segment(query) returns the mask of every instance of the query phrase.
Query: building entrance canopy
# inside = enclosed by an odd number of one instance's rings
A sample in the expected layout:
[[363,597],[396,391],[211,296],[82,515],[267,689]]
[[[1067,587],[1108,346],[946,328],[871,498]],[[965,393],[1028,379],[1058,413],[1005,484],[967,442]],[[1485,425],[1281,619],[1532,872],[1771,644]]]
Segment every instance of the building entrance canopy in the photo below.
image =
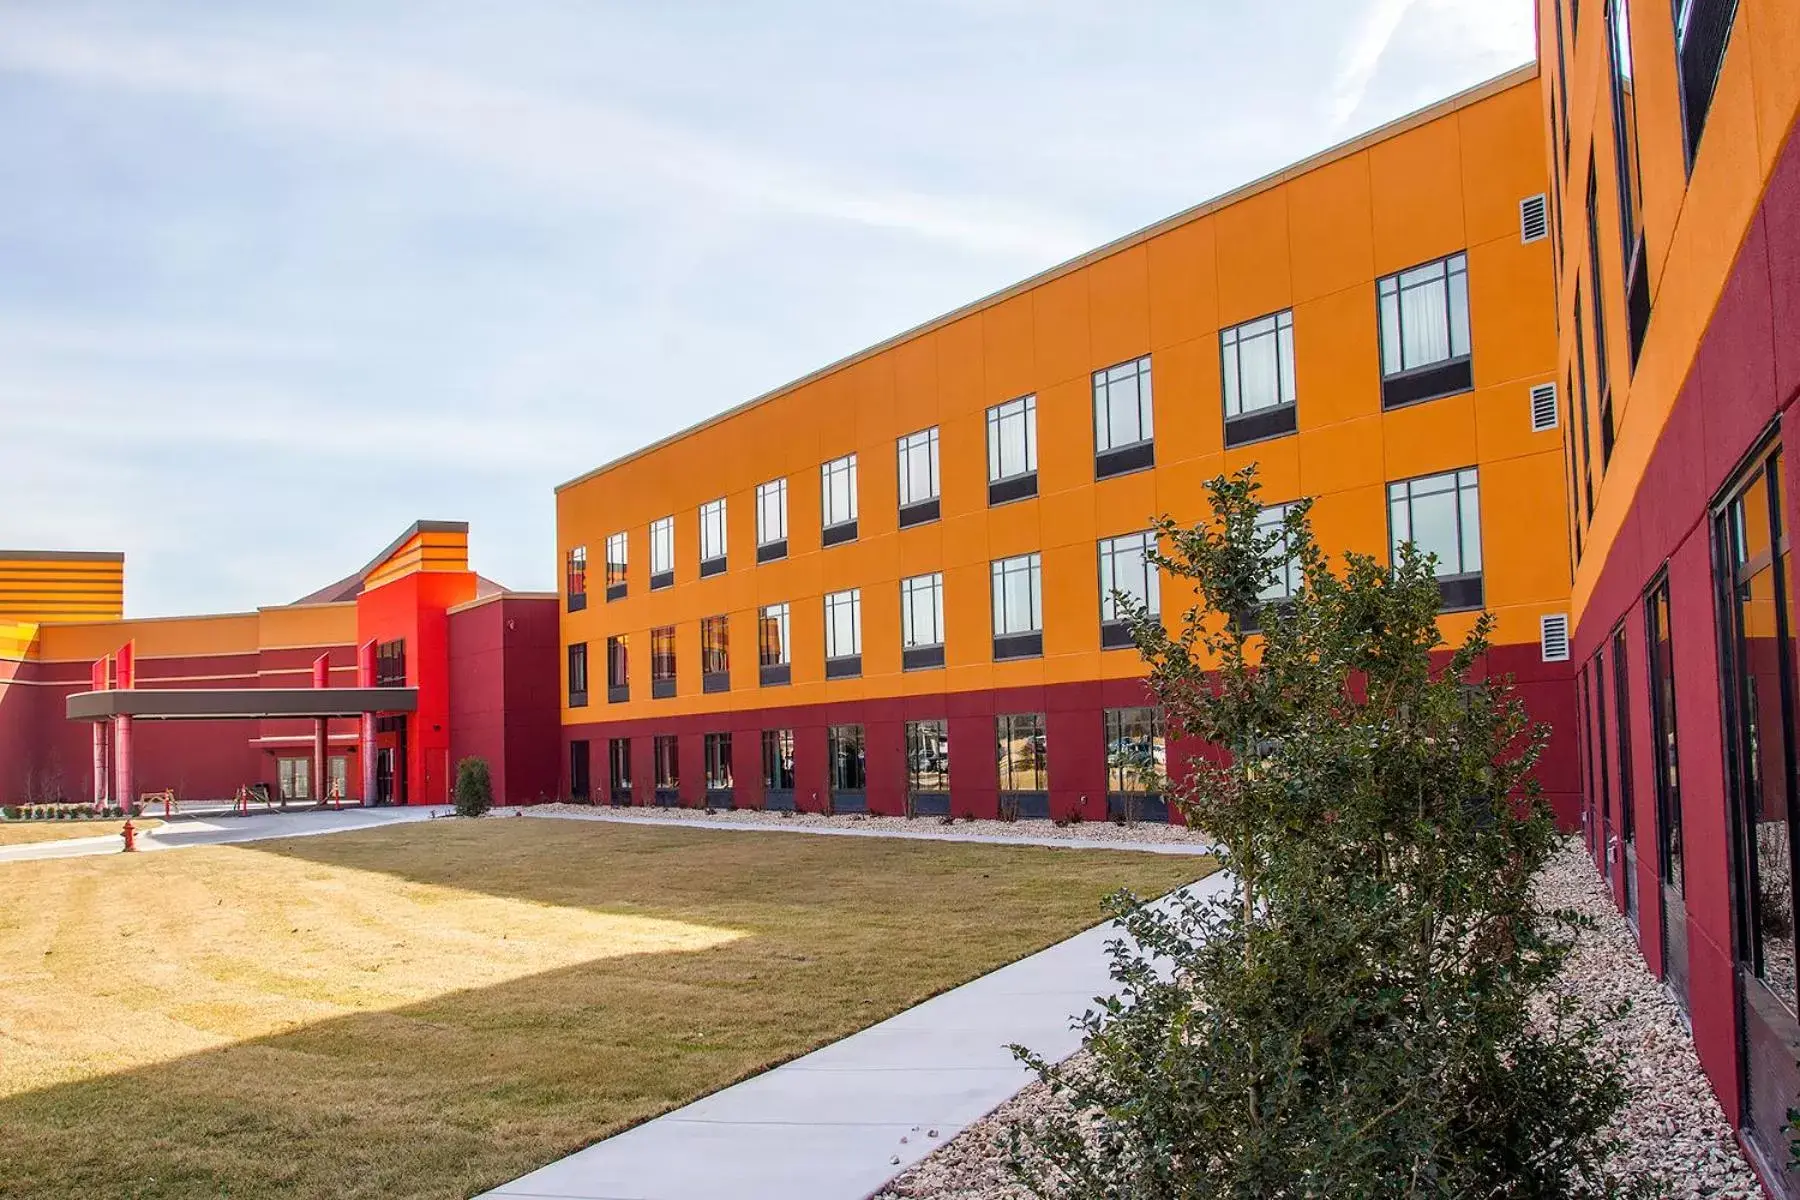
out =
[[67,718],[74,721],[100,722],[123,716],[141,720],[267,719],[299,718],[328,719],[382,713],[412,713],[419,706],[416,687],[358,687],[354,688],[119,689],[74,693],[67,698]]

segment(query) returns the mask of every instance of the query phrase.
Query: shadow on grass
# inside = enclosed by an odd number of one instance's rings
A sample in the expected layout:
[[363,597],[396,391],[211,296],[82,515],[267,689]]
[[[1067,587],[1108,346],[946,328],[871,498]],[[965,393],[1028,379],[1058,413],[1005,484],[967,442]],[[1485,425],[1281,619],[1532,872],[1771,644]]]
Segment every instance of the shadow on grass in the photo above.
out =
[[[1157,893],[1206,871],[1203,861],[1025,848],[744,835],[541,820],[431,823],[169,855],[168,871],[199,871],[204,855],[275,856],[308,864],[337,881],[340,867],[546,906],[684,923],[742,935],[704,949],[611,956],[380,1011],[359,1011],[151,1065],[0,1098],[0,1196],[465,1196],[499,1184],[622,1128],[855,1030],[1095,923],[1100,897],[1122,884]],[[255,955],[279,964],[281,945],[254,945]],[[119,1021],[118,1038],[133,1037],[129,1014]]]

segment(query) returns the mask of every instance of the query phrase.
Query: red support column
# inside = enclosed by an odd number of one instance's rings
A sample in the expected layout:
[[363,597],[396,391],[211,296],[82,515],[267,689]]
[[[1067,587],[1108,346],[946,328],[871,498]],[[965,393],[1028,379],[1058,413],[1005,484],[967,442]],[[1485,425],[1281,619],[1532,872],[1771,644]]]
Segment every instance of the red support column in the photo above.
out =
[[[326,772],[327,762],[328,721],[324,718],[315,718],[312,777],[313,781],[313,798],[322,803],[327,797],[328,784]],[[316,689],[329,687],[329,653],[318,656],[313,665],[313,685]]]
[[[115,720],[115,780],[116,804],[128,814],[135,799],[133,769],[132,716],[120,715]],[[135,685],[135,642],[129,640],[119,651],[116,658],[118,686],[120,690],[131,690]]]
[[[93,800],[96,807],[104,806],[109,796],[109,782],[107,772],[107,722],[95,721],[92,730],[93,768]],[[107,691],[109,658],[103,656],[92,664],[90,674],[91,691]]]
[[[360,770],[362,785],[362,802],[365,806],[373,803],[375,798],[375,715],[366,711],[360,718]],[[357,687],[362,688],[373,687],[375,674],[375,641],[371,639],[358,647],[357,670]]]

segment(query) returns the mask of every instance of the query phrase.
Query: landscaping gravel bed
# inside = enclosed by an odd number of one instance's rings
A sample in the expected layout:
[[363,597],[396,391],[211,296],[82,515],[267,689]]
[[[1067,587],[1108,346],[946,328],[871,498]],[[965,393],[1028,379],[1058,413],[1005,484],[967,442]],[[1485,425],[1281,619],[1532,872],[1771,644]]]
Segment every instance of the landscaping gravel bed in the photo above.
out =
[[525,810],[534,815],[593,816],[598,814],[625,819],[682,820],[696,823],[768,824],[795,827],[832,826],[877,832],[942,833],[1004,837],[1132,843],[1178,843],[1205,846],[1207,840],[1183,826],[1159,822],[1141,822],[1131,825],[1092,821],[1060,825],[1047,820],[956,820],[951,823],[940,817],[908,818],[857,814],[829,816],[816,813],[784,813],[760,810],[714,810],[654,807],[614,807],[553,803],[533,806]]
[[[1579,842],[1571,838],[1539,877],[1539,895],[1548,906],[1573,909],[1594,920],[1597,928],[1580,932],[1562,981],[1586,1010],[1600,1014],[1622,1000],[1631,1004],[1623,1018],[1604,1023],[1606,1052],[1624,1051],[1632,1097],[1617,1122],[1625,1143],[1617,1167],[1630,1176],[1662,1179],[1661,1195],[1674,1200],[1760,1200],[1763,1194],[1738,1148],[1695,1057],[1691,1036],[1676,1004],[1645,968],[1630,929],[1614,906]],[[1042,1112],[1054,1102],[1042,1086],[1035,1084],[887,1185],[874,1200],[1029,1200],[1029,1194],[1007,1181],[1004,1152],[996,1142],[1006,1123]]]

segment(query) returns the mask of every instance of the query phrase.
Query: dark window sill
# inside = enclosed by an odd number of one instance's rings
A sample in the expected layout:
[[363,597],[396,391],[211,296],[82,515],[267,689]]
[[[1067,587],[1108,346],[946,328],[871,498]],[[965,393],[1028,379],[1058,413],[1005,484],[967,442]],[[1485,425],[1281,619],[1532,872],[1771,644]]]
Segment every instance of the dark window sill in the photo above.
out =
[[916,792],[908,795],[912,815],[921,817],[932,816],[948,816],[951,812],[950,794],[946,792]]
[[786,538],[758,546],[756,554],[756,560],[758,565],[787,558],[788,548]]
[[1266,625],[1262,615],[1269,610],[1277,614],[1288,610],[1292,605],[1291,597],[1266,601],[1247,611],[1235,614],[1235,619],[1238,629],[1245,633],[1261,632]]
[[703,693],[718,693],[730,691],[730,677],[729,672],[715,672],[703,675]]
[[633,802],[633,792],[629,785],[616,786],[610,790],[610,804],[615,807],[629,807]]
[[569,700],[570,707],[586,707],[588,700],[588,696],[586,691],[570,693]]
[[780,686],[789,684],[791,675],[791,665],[786,663],[761,666],[759,676],[760,687]]
[[606,588],[605,597],[607,602],[623,599],[627,594],[628,589],[627,584],[622,583],[610,585]]
[[727,569],[727,560],[723,557],[702,560],[699,566],[699,577],[704,578],[724,573]]
[[649,583],[649,589],[653,591],[669,588],[674,585],[674,571],[669,571],[652,574]]
[[1108,819],[1168,823],[1168,805],[1161,796],[1135,793],[1109,793],[1107,797]]
[[1297,429],[1297,405],[1289,404],[1226,417],[1224,428],[1224,444],[1228,447],[1236,447],[1293,434]]
[[585,592],[573,592],[568,595],[568,611],[572,613],[582,611],[587,607],[587,596]]
[[1652,300],[1650,292],[1644,240],[1640,235],[1635,249],[1627,283],[1627,310],[1631,364],[1634,372],[1641,354],[1652,312]]
[[1439,578],[1440,597],[1441,595],[1440,611],[1449,612],[1481,609],[1484,605],[1483,577],[1479,574],[1471,575]]
[[833,790],[829,795],[830,809],[833,814],[866,814],[868,810],[866,791],[839,791]]
[[1099,480],[1146,469],[1155,466],[1154,441],[1146,441],[1097,453],[1094,460],[1095,479]]
[[1473,387],[1471,358],[1465,357],[1385,377],[1382,382],[1382,403],[1384,409],[1391,409],[1470,391]]
[[733,789],[729,787],[719,788],[710,787],[706,790],[704,804],[708,808],[731,810],[735,808],[734,795]]
[[1106,621],[1101,624],[1101,649],[1106,650],[1131,648],[1135,646],[1130,626],[1122,621]]
[[655,790],[654,797],[655,806],[666,807],[680,807],[680,801],[679,788],[664,788],[660,787]]
[[942,645],[907,648],[903,649],[902,667],[904,671],[909,671],[942,668],[945,663],[945,650]]
[[858,523],[853,520],[825,527],[821,535],[822,546],[827,547],[854,541],[858,535]]
[[861,677],[862,669],[860,655],[829,659],[826,660],[825,677],[829,680]]
[[653,699],[662,699],[671,698],[676,695],[676,681],[672,679],[652,680],[651,689],[651,695]]
[[899,510],[898,525],[902,529],[938,520],[940,516],[940,502],[936,497],[932,499],[902,506]]
[[993,658],[997,661],[1038,657],[1042,657],[1042,632],[1007,636],[996,636],[993,640]]
[[607,693],[607,699],[609,703],[623,703],[629,701],[629,685],[609,686]]
[[765,789],[762,808],[769,811],[795,811],[796,806],[794,792],[790,789]]
[[1025,819],[1042,820],[1049,819],[1050,813],[1048,792],[1001,792],[999,799],[999,809],[1002,819]]
[[988,488],[988,497],[990,506],[1002,504],[1037,496],[1038,488],[1037,473],[1033,472],[997,481],[990,481]]

